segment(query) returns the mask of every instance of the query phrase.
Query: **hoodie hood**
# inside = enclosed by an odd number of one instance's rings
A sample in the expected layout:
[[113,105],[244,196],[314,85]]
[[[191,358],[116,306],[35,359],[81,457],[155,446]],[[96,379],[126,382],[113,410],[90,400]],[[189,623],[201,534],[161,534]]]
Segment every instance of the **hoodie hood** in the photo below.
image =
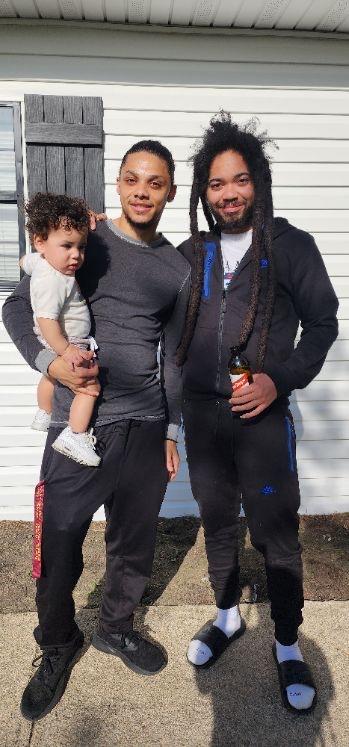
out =
[[292,230],[295,230],[295,227],[290,224],[287,219],[281,217],[278,217],[274,218],[274,224],[273,239],[275,239],[285,233]]

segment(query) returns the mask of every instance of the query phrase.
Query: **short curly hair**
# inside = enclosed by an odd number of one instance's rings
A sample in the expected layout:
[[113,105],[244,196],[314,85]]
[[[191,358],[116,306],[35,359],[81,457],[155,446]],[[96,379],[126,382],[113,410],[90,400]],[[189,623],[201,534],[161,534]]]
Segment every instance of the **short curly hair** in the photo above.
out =
[[148,140],[143,140],[139,141],[129,148],[124,155],[121,162],[120,171],[125,164],[128,156],[134,153],[142,152],[144,151],[157,156],[166,162],[172,185],[174,183],[175,165],[172,155],[168,148],[159,141],[150,139]]
[[89,214],[87,206],[83,199],[72,197],[66,195],[49,193],[42,193],[38,192],[25,204],[25,211],[27,216],[26,227],[29,233],[31,241],[35,235],[46,241],[51,230],[58,230],[62,225],[69,230],[73,228],[82,234],[89,226]]

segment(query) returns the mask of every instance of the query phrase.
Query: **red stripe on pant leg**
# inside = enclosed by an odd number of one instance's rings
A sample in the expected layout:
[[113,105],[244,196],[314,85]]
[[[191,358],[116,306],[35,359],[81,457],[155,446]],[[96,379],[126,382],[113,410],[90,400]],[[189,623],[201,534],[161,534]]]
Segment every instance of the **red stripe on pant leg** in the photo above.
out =
[[41,577],[41,551],[42,535],[43,513],[45,485],[44,481],[40,481],[35,488],[34,499],[34,522],[33,545],[32,576],[35,580]]

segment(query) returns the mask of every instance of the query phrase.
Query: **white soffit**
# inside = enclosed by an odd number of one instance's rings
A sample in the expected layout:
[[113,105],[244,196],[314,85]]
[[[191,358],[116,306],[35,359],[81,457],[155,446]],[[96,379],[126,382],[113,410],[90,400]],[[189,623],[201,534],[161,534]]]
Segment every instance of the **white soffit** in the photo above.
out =
[[0,0],[0,17],[31,19],[82,20],[112,23],[166,25],[164,26],[243,28],[268,29],[327,32],[349,32],[349,0]]

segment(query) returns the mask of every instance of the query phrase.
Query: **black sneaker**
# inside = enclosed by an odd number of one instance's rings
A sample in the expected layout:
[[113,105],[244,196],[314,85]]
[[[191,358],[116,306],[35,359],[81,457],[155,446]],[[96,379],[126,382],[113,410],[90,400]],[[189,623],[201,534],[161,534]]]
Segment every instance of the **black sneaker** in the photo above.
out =
[[92,645],[100,651],[117,656],[123,661],[126,666],[138,674],[147,675],[154,675],[161,671],[167,664],[167,657],[165,652],[158,646],[145,639],[137,632],[133,630],[127,632],[115,633],[106,633],[100,629],[93,634]]
[[66,687],[74,661],[75,656],[82,646],[84,642],[83,632],[79,631],[70,646],[45,648],[40,655],[33,660],[33,666],[38,665],[38,670],[28,684],[23,693],[20,707],[22,715],[29,720],[37,720],[47,715],[59,701]]

